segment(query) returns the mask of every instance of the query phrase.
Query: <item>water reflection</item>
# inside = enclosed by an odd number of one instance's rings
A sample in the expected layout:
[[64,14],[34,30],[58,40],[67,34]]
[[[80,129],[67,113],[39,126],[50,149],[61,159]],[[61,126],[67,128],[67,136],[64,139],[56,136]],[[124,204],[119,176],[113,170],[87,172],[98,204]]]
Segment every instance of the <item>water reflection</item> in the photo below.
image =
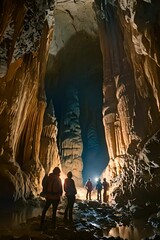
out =
[[1,207],[0,212],[0,227],[1,229],[5,227],[12,228],[13,228],[17,226],[22,223],[25,223],[27,219],[34,217],[38,217],[36,216],[41,215],[42,210],[41,207],[35,207],[29,206],[31,207],[24,207],[16,208],[6,207],[2,209]]
[[[110,226],[107,226],[106,229],[103,229],[104,236],[109,237],[107,236],[114,237],[121,237],[122,239],[129,240],[139,240],[144,239],[147,237],[153,236],[158,230],[153,229],[152,226],[149,225],[145,219],[139,219],[135,220],[131,220],[133,221],[128,225],[126,225],[120,224],[115,227],[111,228]],[[3,231],[11,230],[17,227],[22,223],[26,223],[27,220],[31,218],[36,217],[41,215],[42,209],[39,205],[39,207],[31,206],[26,206],[24,207],[19,207],[13,208],[9,207],[1,208],[0,211],[0,232],[5,232]],[[98,228],[104,226],[102,223],[98,223],[98,226],[96,223],[92,223],[90,218],[88,220],[93,226]],[[59,205],[59,211],[58,209],[57,215],[62,215],[63,210],[62,212],[63,207]],[[52,210],[51,208],[47,213],[48,216],[51,216]],[[77,221],[81,221],[81,219],[77,218]],[[75,210],[78,211],[78,209]]]
[[118,225],[114,228],[113,228],[108,232],[104,233],[105,235],[108,234],[108,236],[117,237],[119,236],[120,237],[123,239],[130,240],[142,240],[140,239],[145,238],[153,235],[153,230],[151,226],[147,225],[145,221],[141,219],[137,220],[134,220],[129,226],[119,225]]

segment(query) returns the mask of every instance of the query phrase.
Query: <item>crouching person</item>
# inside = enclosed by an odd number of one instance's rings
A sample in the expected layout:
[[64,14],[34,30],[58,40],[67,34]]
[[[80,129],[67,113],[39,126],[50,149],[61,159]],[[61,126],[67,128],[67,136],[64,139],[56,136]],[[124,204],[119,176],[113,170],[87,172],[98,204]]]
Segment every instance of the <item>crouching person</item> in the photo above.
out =
[[45,184],[45,194],[46,202],[44,208],[42,212],[41,220],[40,229],[43,229],[44,225],[45,216],[48,209],[49,209],[50,205],[52,205],[53,209],[52,215],[53,227],[54,229],[56,226],[56,214],[58,205],[60,201],[60,197],[62,196],[62,184],[61,180],[59,176],[60,176],[60,171],[59,167],[56,167],[52,170],[54,171],[50,174],[49,175],[47,180]]
[[73,223],[73,208],[75,200],[75,196],[77,193],[77,192],[74,181],[72,178],[72,173],[70,170],[67,174],[67,177],[69,177],[65,179],[64,186],[64,190],[66,194],[67,200],[67,204],[64,215],[64,220],[67,221],[68,219],[68,212],[69,214],[69,223]]

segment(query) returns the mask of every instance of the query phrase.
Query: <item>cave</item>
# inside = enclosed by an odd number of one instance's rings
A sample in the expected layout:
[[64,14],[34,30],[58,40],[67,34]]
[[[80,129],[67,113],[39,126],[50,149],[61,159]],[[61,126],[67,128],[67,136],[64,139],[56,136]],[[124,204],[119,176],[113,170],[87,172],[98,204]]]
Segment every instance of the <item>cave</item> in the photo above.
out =
[[[1,207],[13,210],[11,206],[17,209],[20,203],[21,207],[42,201],[40,194],[42,190],[42,180],[45,174],[49,174],[57,165],[61,170],[61,179],[65,179],[68,171],[72,171],[74,180],[78,190],[79,204],[82,208],[87,206],[96,207],[101,215],[103,211],[114,210],[127,213],[129,217],[146,217],[155,231],[159,235],[150,237],[146,234],[146,239],[160,239],[160,235],[157,231],[160,225],[160,153],[159,149],[160,141],[160,86],[159,82],[160,60],[159,34],[160,26],[160,2],[156,0],[134,0],[130,1],[120,0],[56,0],[36,1],[26,0],[2,0],[0,4],[0,125],[0,201]],[[97,177],[102,179],[106,178],[109,185],[107,206],[97,205],[96,198],[92,206],[92,202],[87,205],[83,194],[85,190],[84,185],[89,177],[94,182]],[[104,235],[87,235],[86,239],[103,239],[107,236],[115,237],[115,235]],[[119,239],[140,239],[140,236],[128,237],[119,233]],[[3,234],[0,227],[0,239],[6,239]],[[118,213],[113,216],[119,217]],[[80,233],[79,237],[83,238]]]
[[[48,106],[53,103],[58,126],[57,143],[61,158],[62,170],[66,175],[69,170],[73,171],[77,184],[82,185],[82,177],[84,183],[90,176],[93,180],[95,176],[100,176],[107,164],[108,159],[105,140],[104,129],[102,119],[102,102],[103,98],[102,93],[102,59],[98,37],[91,36],[84,31],[80,31],[70,38],[62,49],[58,53],[55,58],[52,54],[49,55],[46,79],[46,94]],[[79,173],[76,173],[76,165],[78,164]],[[53,75],[56,80],[56,84],[53,80]],[[54,71],[53,69],[56,62],[56,68]],[[56,38],[56,42],[60,42],[60,40]],[[81,174],[83,165],[83,177]]]

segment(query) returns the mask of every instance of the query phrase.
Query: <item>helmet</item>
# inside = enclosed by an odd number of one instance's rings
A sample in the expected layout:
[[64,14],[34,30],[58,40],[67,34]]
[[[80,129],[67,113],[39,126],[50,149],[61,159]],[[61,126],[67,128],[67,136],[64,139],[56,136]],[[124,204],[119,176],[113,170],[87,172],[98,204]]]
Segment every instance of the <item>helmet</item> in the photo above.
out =
[[53,172],[55,175],[59,175],[60,173],[61,172],[59,167],[55,167],[53,170]]
[[71,177],[73,176],[71,171],[70,170],[67,174],[68,179],[69,178],[73,178]]

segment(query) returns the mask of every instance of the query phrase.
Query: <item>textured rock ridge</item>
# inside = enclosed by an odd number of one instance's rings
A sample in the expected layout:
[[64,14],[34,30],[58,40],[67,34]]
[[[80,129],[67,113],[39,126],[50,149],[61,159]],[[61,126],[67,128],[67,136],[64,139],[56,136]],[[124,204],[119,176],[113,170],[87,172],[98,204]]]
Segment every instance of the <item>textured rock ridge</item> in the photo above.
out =
[[[159,34],[159,11],[160,5],[158,2],[134,1],[105,1],[96,1],[96,9],[99,25],[101,43],[101,47],[103,55],[104,83],[103,89],[104,93],[104,122],[106,137],[110,158],[110,162],[106,171],[110,180],[110,189],[112,198],[117,202],[121,199],[124,205],[124,200],[138,198],[138,194],[143,193],[151,200],[154,191],[155,200],[159,201],[158,193],[160,188],[155,182],[155,171],[158,178],[159,174],[159,154],[155,155],[151,143],[149,156],[144,150],[144,146],[146,142],[150,145],[149,141],[159,128],[159,86],[158,80],[159,70],[159,48],[158,44]],[[154,165],[157,170],[151,171]],[[155,158],[153,164],[152,153]],[[158,147],[158,139],[155,145]],[[149,189],[152,184],[153,190]]]
[[65,108],[63,108],[63,116],[61,120],[62,121],[61,126],[61,132],[59,135],[60,142],[59,143],[61,147],[60,148],[61,161],[62,167],[64,174],[67,174],[68,171],[72,171],[74,180],[75,180],[77,186],[81,186],[82,184],[82,167],[83,167],[81,155],[82,155],[82,143],[80,126],[79,119],[80,111],[79,104],[78,93],[75,88],[71,87],[67,90],[65,98]]
[[53,20],[54,1],[46,1],[45,3],[38,1],[21,1],[20,3],[16,1],[2,1],[0,11],[1,25],[0,32],[0,71],[1,75],[0,82],[0,130],[1,134],[0,147],[0,199],[15,200],[22,198],[27,198],[39,191],[40,191],[40,181],[44,172],[42,165],[39,160],[40,144],[40,140],[43,124],[43,118],[46,106],[44,87],[44,77],[49,47],[53,29],[50,24]]
[[40,151],[40,160],[46,173],[48,174],[49,173],[57,166],[61,166],[60,161],[57,144],[57,131],[58,133],[57,122],[52,102],[52,100],[47,108],[44,115],[43,128],[41,136]]

